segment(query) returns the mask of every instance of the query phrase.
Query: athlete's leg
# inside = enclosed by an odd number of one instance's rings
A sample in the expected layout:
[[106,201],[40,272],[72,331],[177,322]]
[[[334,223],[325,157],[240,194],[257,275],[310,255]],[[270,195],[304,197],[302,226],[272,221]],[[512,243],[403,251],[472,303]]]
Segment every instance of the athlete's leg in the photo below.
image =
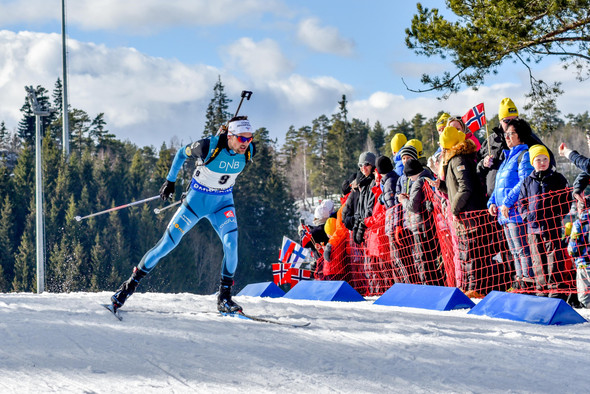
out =
[[127,298],[133,294],[137,286],[142,278],[153,269],[160,259],[166,255],[176,247],[184,235],[197,223],[200,218],[191,206],[191,200],[187,198],[193,194],[191,191],[181,206],[176,212],[169,223],[163,236],[154,247],[145,254],[139,264],[135,267],[131,276],[128,280],[123,283],[111,298],[112,303],[116,309],[120,308],[125,302]]
[[233,195],[227,194],[217,207],[211,214],[207,216],[216,231],[222,242],[224,254],[221,271],[221,278],[218,297],[218,310],[225,313],[233,313],[242,310],[242,307],[233,301],[231,297],[231,291],[233,284],[233,278],[237,267],[238,259],[238,247],[237,224],[236,216],[233,201]]
[[169,253],[177,246],[184,235],[197,223],[200,218],[191,206],[191,202],[187,198],[176,212],[169,223],[162,237],[155,246],[144,255],[139,264],[138,268],[146,272],[150,272],[161,259]]
[[234,204],[232,194],[227,194],[220,202],[212,213],[206,216],[217,233],[222,243],[224,253],[224,257],[221,270],[221,274],[223,278],[233,279],[238,263],[238,230]]

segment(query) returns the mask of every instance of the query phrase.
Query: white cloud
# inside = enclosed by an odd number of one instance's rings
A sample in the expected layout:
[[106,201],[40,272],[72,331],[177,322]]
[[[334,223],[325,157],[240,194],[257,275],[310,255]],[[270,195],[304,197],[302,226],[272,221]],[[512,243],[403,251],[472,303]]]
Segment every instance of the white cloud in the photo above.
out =
[[[126,128],[135,128],[139,143],[154,143],[168,139],[164,132],[171,132],[163,128],[160,132],[150,127],[161,119],[188,119],[195,114],[178,112],[197,102],[203,105],[212,94],[212,88],[220,72],[214,68],[202,65],[188,66],[179,62],[146,56],[131,48],[108,48],[104,46],[70,40],[68,72],[70,104],[75,108],[85,109],[91,117],[104,111],[109,128],[119,136],[125,135]],[[19,110],[25,99],[24,85],[41,85],[51,92],[58,77],[61,78],[61,37],[56,34],[0,31],[0,119],[6,121],[7,125],[15,126],[22,115]],[[193,119],[186,124],[195,123]]]
[[351,56],[354,52],[355,45],[352,40],[341,37],[340,33],[336,27],[328,26],[324,27],[320,26],[320,21],[316,18],[309,18],[303,20],[299,23],[297,35],[300,41],[313,50],[322,53],[335,54],[345,56]]
[[[108,129],[122,139],[128,139],[139,145],[153,145],[157,147],[176,136],[185,143],[200,137],[205,120],[205,110],[213,94],[212,90],[219,74],[226,88],[225,92],[234,102],[230,104],[230,112],[235,110],[241,89],[254,90],[253,98],[242,106],[241,113],[251,116],[254,127],[267,127],[272,136],[281,142],[289,126],[299,127],[311,124],[312,120],[324,114],[329,116],[337,111],[337,103],[343,94],[348,95],[350,116],[374,123],[378,120],[387,126],[421,113],[428,118],[434,117],[440,109],[459,115],[463,114],[472,106],[484,101],[488,116],[496,115],[499,101],[504,97],[512,97],[519,108],[525,105],[525,93],[529,90],[526,72],[516,77],[522,82],[508,83],[493,83],[477,91],[465,90],[444,101],[437,100],[434,93],[429,95],[397,94],[385,90],[374,92],[367,97],[358,97],[354,86],[329,76],[312,77],[292,73],[290,66],[272,40],[255,41],[243,38],[229,49],[251,48],[247,57],[240,52],[230,55],[238,64],[245,63],[246,77],[231,69],[219,69],[205,64],[187,65],[178,61],[148,56],[132,48],[116,48],[69,40],[69,98],[72,106],[87,111],[91,117],[104,111]],[[41,85],[52,92],[57,77],[61,77],[61,38],[58,34],[0,31],[0,121],[4,120],[10,131],[14,129],[21,117],[20,108],[25,101],[24,85]],[[586,100],[589,83],[576,81],[573,72],[562,70],[557,64],[538,71],[538,76],[547,80],[562,80],[565,93],[559,100],[559,108],[565,113],[581,113],[587,110]]]
[[[99,0],[77,0],[66,3],[67,21],[83,29],[94,30],[106,30],[119,29],[144,34],[148,34],[164,28],[182,25],[189,26],[216,25],[234,22],[246,23],[250,20],[254,20],[267,13],[278,14],[285,14],[289,12],[280,0],[170,0],[166,1],[156,0]],[[0,4],[0,25],[5,25],[17,23],[27,23],[51,20],[61,20],[61,7],[59,1],[35,0],[18,0]]]
[[[185,143],[200,137],[205,121],[205,110],[213,94],[212,88],[220,74],[228,97],[234,101],[230,106],[230,112],[234,111],[241,90],[246,89],[255,91],[251,101],[244,103],[241,113],[251,115],[255,127],[267,127],[271,132],[271,137],[281,140],[290,125],[303,126],[322,114],[332,114],[342,94],[350,94],[352,87],[330,77],[309,78],[301,75],[288,75],[283,78],[268,79],[268,73],[279,72],[270,67],[265,73],[251,72],[251,79],[246,82],[232,73],[206,65],[185,65],[178,61],[147,56],[132,48],[110,48],[106,46],[69,40],[68,44],[69,58],[68,69],[70,105],[85,110],[92,117],[104,111],[108,129],[121,139],[128,139],[141,146],[148,145],[160,146],[162,142],[168,142],[175,136]],[[21,117],[20,108],[25,101],[25,85],[41,85],[51,92],[58,77],[61,77],[61,37],[57,34],[0,31],[0,121],[4,120],[10,130],[14,130]],[[257,53],[266,53],[258,50],[274,46],[264,42],[255,44]]]
[[274,41],[270,39],[265,39],[259,42],[255,42],[250,38],[241,38],[222,51],[222,55],[225,59],[225,67],[234,71],[242,71],[254,80],[265,79],[273,80],[281,76],[287,75],[294,69],[293,65],[282,53],[278,44]]

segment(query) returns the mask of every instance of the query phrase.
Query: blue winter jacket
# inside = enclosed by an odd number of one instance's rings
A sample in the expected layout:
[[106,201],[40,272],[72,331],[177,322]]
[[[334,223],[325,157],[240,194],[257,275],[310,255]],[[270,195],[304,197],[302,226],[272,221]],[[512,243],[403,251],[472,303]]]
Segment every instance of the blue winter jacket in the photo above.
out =
[[573,257],[577,268],[581,268],[590,264],[590,259],[588,247],[590,240],[590,224],[588,211],[584,211],[578,220],[574,221],[571,234],[569,240],[567,249],[570,256]]
[[[528,146],[524,144],[520,144],[508,150],[504,150],[504,160],[500,166],[496,175],[495,187],[492,194],[487,203],[488,208],[494,203],[498,208],[498,220],[501,225],[511,222],[514,223],[522,223],[523,220],[516,210],[516,204],[518,200],[522,181],[531,174],[534,169],[530,163],[528,150]],[[502,215],[499,208],[503,205],[509,207],[509,217],[507,218]]]
[[392,161],[394,165],[394,170],[398,175],[400,178],[403,174],[404,167],[401,156],[400,155],[398,151],[394,156]]

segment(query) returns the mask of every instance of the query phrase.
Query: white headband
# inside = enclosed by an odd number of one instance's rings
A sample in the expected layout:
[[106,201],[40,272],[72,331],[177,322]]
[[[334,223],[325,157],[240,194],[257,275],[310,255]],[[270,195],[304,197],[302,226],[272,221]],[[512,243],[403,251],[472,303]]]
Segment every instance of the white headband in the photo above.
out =
[[228,129],[229,133],[234,134],[248,133],[252,133],[252,128],[249,121],[247,120],[237,120],[239,121],[234,121],[230,123]]

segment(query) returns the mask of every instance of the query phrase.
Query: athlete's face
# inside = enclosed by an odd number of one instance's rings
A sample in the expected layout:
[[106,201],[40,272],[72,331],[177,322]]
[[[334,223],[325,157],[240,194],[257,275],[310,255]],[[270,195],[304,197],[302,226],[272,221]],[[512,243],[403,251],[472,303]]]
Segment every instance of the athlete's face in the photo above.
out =
[[228,144],[230,148],[235,152],[239,154],[244,154],[246,151],[253,138],[252,133],[242,133],[237,135],[232,134],[228,134]]

